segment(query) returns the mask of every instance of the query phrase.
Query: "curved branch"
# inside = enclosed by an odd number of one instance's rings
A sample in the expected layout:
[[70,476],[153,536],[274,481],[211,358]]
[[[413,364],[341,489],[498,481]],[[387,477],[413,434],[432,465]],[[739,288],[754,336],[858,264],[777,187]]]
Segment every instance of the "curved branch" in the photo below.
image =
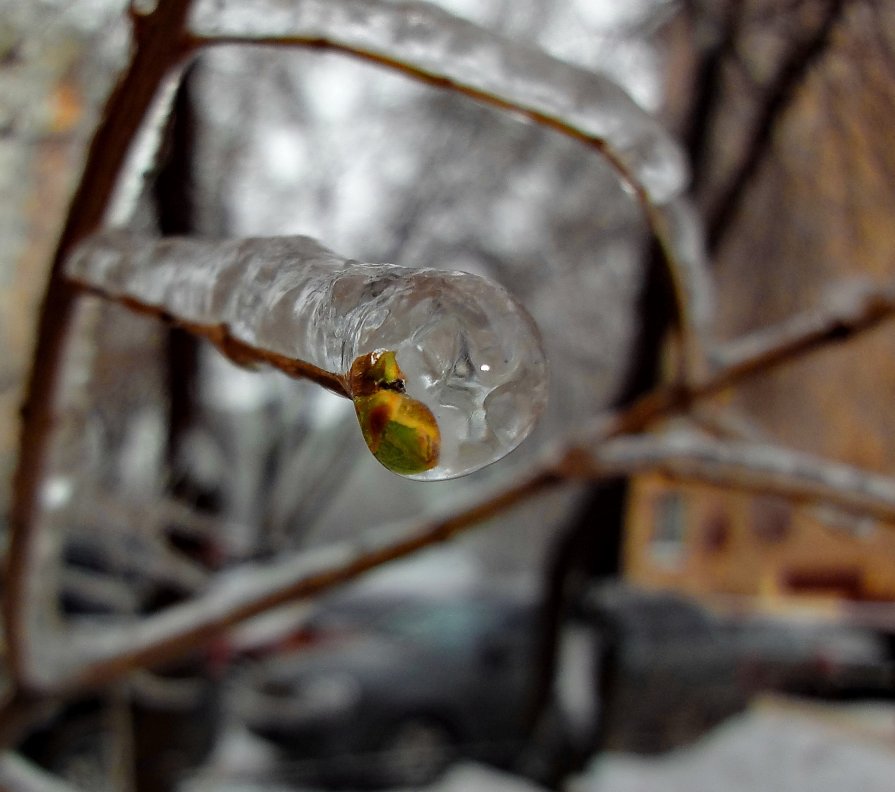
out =
[[682,191],[688,178],[683,152],[662,127],[610,79],[551,57],[534,47],[515,42],[424,3],[365,0],[309,0],[289,7],[275,0],[199,3],[190,23],[195,48],[232,44],[315,48],[339,52],[395,70],[423,83],[447,89],[496,108],[515,113],[578,141],[598,152],[639,203],[648,226],[658,243],[673,286],[678,323],[684,339],[685,373],[695,382],[705,370],[703,306],[709,303],[701,293],[709,282],[703,257],[693,254],[692,236],[679,228],[682,212],[665,209]]
[[66,336],[71,324],[75,298],[74,288],[61,277],[62,263],[73,245],[99,227],[106,213],[131,144],[167,76],[189,53],[184,27],[192,0],[167,0],[148,16],[134,16],[134,33],[137,45],[129,66],[107,102],[103,118],[91,144],[80,183],[73,196],[69,214],[59,242],[40,313],[36,346],[23,415],[18,464],[14,477],[10,515],[11,538],[3,608],[10,668],[13,679],[24,683],[28,675],[26,614],[28,577],[31,569],[39,510],[39,492],[53,426],[54,404]]

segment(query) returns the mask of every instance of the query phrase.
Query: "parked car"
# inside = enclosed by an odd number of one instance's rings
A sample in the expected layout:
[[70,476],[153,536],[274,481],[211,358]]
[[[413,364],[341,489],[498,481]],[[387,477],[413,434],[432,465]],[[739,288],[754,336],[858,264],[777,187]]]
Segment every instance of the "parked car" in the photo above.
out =
[[[276,744],[294,769],[300,760],[303,777],[321,781],[414,786],[433,780],[454,758],[465,757],[502,766],[511,765],[525,745],[535,672],[536,611],[534,603],[505,597],[471,595],[450,599],[417,597],[386,600],[378,608],[365,601],[358,607],[368,620],[348,630],[350,609],[342,602],[330,621],[341,626],[330,638],[294,651],[279,652],[250,665],[237,677],[231,706],[252,732]],[[328,622],[325,613],[317,618],[319,625]]]
[[603,647],[599,664],[600,748],[626,752],[653,753],[686,744],[745,707],[755,695],[768,692],[830,698],[857,697],[891,699],[895,693],[895,675],[887,637],[862,627],[828,621],[714,612],[683,596],[657,591],[650,592],[619,584],[596,586],[584,600],[579,616]]

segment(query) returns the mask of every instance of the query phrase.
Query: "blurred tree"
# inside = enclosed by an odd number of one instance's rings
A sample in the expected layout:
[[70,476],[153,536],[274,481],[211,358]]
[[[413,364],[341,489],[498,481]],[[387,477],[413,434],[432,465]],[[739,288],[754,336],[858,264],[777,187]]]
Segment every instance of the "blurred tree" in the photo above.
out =
[[[352,50],[321,35],[293,41],[275,30],[265,49],[244,46],[270,21],[259,8],[204,4],[236,27],[194,62],[177,90],[165,77],[200,40],[185,32],[186,0],[135,6],[133,60],[127,69],[123,3],[50,3],[0,5],[12,25],[0,41],[0,74],[12,87],[1,143],[14,196],[3,209],[10,261],[0,271],[0,469],[0,510],[13,497],[5,608],[10,695],[1,736],[9,744],[27,730],[39,706],[73,692],[103,689],[131,671],[211,648],[221,629],[501,515],[494,541],[477,549],[493,558],[524,529],[538,561],[551,548],[541,708],[546,704],[559,625],[568,606],[590,579],[619,571],[625,486],[618,476],[638,468],[617,441],[740,382],[722,363],[699,380],[686,379],[688,348],[677,343],[690,324],[684,246],[669,244],[660,213],[677,174],[674,148],[601,83],[609,131],[601,138],[601,117],[574,105],[576,76],[507,41],[531,41],[591,67],[599,66],[597,25],[586,26],[586,3],[481,4],[479,21],[508,35],[504,40],[461,26],[499,66],[505,59],[548,88],[525,105],[514,72],[465,87],[450,58],[432,65],[427,49],[372,58],[405,72],[399,79],[328,53],[286,53],[290,45]],[[508,283],[539,319],[554,368],[552,408],[527,450],[477,477],[424,494],[418,485],[382,480],[365,464],[357,437],[338,431],[338,411],[310,388],[291,389],[275,376],[236,374],[193,340],[119,308],[77,298],[59,273],[70,246],[111,219],[148,232],[227,236],[310,233],[366,259],[482,270]],[[693,168],[692,197],[704,218],[718,292],[717,334],[726,341],[817,305],[831,279],[857,275],[888,284],[894,155],[885,135],[893,110],[893,9],[873,0],[648,3],[608,33],[609,68],[662,54],[667,117],[683,141]],[[891,367],[866,362],[888,360],[892,334],[882,329],[781,368],[773,356],[758,357],[756,377],[728,398],[781,444],[886,473],[893,451],[885,422]],[[895,508],[888,479],[863,489],[824,468],[801,476],[781,477],[778,494],[799,500],[813,480],[830,485],[812,500],[849,503],[891,522]],[[135,718],[137,763],[171,723],[148,709]],[[359,501],[368,527],[427,515],[419,532],[375,534],[356,544]],[[250,581],[221,606],[215,570],[235,562]],[[164,134],[164,156],[153,162],[131,145],[140,130]],[[769,486],[748,460],[721,481],[734,488]],[[659,458],[644,463],[698,478],[658,437]],[[561,501],[542,499],[522,514],[509,508],[563,482]],[[850,338],[859,322],[836,322],[820,342]],[[643,101],[657,103],[648,78],[627,85]],[[171,775],[135,779],[140,791],[170,786]],[[406,73],[450,89],[440,93],[404,81]],[[521,124],[492,107],[517,109],[538,124]],[[19,404],[26,405],[21,443],[14,442]],[[568,46],[577,25],[587,45],[576,52]],[[147,124],[155,97],[172,97]],[[16,447],[19,467],[14,492],[8,485]],[[454,24],[435,15],[434,35]],[[34,365],[27,403],[23,376]]]

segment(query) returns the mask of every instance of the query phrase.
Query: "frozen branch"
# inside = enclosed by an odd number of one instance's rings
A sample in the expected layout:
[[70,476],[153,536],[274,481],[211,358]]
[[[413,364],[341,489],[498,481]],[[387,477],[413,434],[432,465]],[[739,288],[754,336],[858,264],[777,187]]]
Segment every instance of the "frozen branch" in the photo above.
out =
[[657,203],[664,203],[685,188],[688,173],[680,148],[654,118],[640,108],[621,87],[608,78],[561,61],[532,46],[508,39],[424,2],[383,2],[375,0],[232,0],[199,0],[194,6],[189,24],[198,44],[237,43],[313,46],[343,51],[411,74],[415,77],[519,113],[604,148],[616,166]]
[[195,5],[190,22],[196,45],[241,44],[323,48],[338,51],[405,73],[410,77],[463,94],[483,103],[519,114],[579,141],[596,150],[634,194],[660,246],[674,286],[678,320],[684,337],[685,370],[696,378],[704,369],[702,314],[707,301],[701,291],[708,283],[701,255],[694,255],[694,235],[681,226],[691,215],[671,205],[686,185],[688,174],[681,148],[652,116],[639,107],[624,90],[609,78],[556,59],[536,47],[508,39],[423,2],[378,2],[374,0],[284,0],[218,1],[202,0]]
[[163,84],[187,56],[184,25],[192,0],[166,0],[148,14],[134,18],[134,36],[136,44],[131,62],[106,103],[103,119],[94,136],[56,252],[38,324],[33,369],[23,410],[22,437],[14,483],[10,515],[11,539],[3,610],[10,670],[14,681],[27,678],[26,601],[29,575],[35,570],[35,536],[40,519],[39,495],[54,424],[53,410],[66,340],[74,312],[74,292],[61,276],[62,262],[75,243],[97,229],[105,217],[131,144]]
[[683,349],[682,372],[684,383],[693,388],[709,376],[711,360],[714,350],[711,340],[711,326],[714,316],[714,292],[704,242],[703,229],[694,207],[685,198],[677,198],[656,210],[654,222],[658,223],[663,231],[655,237],[662,248],[665,261],[672,263],[669,270],[678,311],[677,323],[680,329]]
[[710,439],[691,431],[682,430],[659,435],[617,438],[596,447],[580,446],[567,457],[563,472],[572,477],[602,478],[606,476],[658,472],[680,481],[698,481],[725,488],[778,495],[794,501],[833,505],[854,513],[868,515],[889,523],[895,522],[895,479],[769,444],[726,441]]
[[60,593],[65,596],[74,597],[81,602],[120,613],[137,613],[139,606],[138,598],[131,585],[122,580],[99,574],[93,571],[88,572],[73,568],[63,568],[58,585]]
[[[720,439],[760,443],[769,443],[770,439],[755,422],[728,404],[722,405],[716,402],[708,402],[695,405],[688,415],[698,429],[703,430]],[[811,516],[819,524],[827,527],[838,533],[857,537],[864,534],[875,525],[875,519],[866,515],[852,513],[830,505],[821,505],[811,509]]]
[[52,636],[59,656],[34,671],[43,675],[29,681],[47,694],[101,685],[136,668],[149,667],[200,646],[216,634],[270,608],[319,593],[354,578],[367,571],[453,537],[565,481],[584,478],[591,480],[656,471],[678,481],[695,481],[737,490],[774,494],[797,502],[829,505],[891,523],[895,522],[895,481],[872,473],[767,444],[717,441],[692,432],[683,431],[657,436],[622,437],[594,446],[576,445],[560,457],[550,456],[530,478],[448,518],[408,529],[402,526],[382,528],[349,541],[278,560],[266,565],[247,565],[220,577],[204,595],[136,623],[119,626],[115,630],[73,629],[66,637]]
[[846,342],[859,334],[873,329],[895,314],[895,281],[879,285],[855,280],[836,285],[828,290],[826,298],[818,307],[793,316],[778,324],[741,337],[719,348],[718,360],[725,377],[732,382],[742,377],[774,366],[836,343]]
[[[547,392],[546,365],[537,327],[522,306],[498,283],[470,273],[366,263],[343,259],[308,237],[277,237],[215,241],[181,238],[151,239],[119,231],[95,235],[78,247],[66,263],[65,273],[73,281],[111,299],[169,318],[189,331],[208,338],[241,364],[271,364],[293,376],[305,377],[353,399],[368,445],[381,462],[396,472],[422,479],[444,479],[466,474],[506,456],[529,434],[545,403]],[[370,412],[379,415],[393,400],[424,404],[440,430],[440,452],[428,467],[410,469],[376,451],[365,420]],[[387,365],[386,350],[397,360]]]
[[[89,532],[76,531],[74,537],[79,543],[91,546],[97,557],[105,557],[110,570],[121,567],[122,562],[115,559],[123,559],[126,568],[136,553],[140,560],[140,573],[147,578],[184,590],[200,590],[207,581],[210,572],[200,564],[174,549],[167,539],[166,528],[173,528],[201,526],[209,530],[213,524],[219,532],[222,526],[210,518],[199,515],[187,516],[188,509],[183,506],[175,510],[164,507],[169,502],[163,499],[160,504],[132,501],[100,491],[85,491],[79,499],[79,504],[71,514],[77,518],[79,526],[90,525]],[[176,515],[182,521],[175,525],[169,520]]]
[[31,668],[28,680],[30,688],[51,694],[102,686],[134,669],[150,667],[204,645],[212,637],[250,617],[286,603],[320,593],[391,561],[401,559],[432,545],[449,540],[562,481],[548,466],[525,480],[476,505],[460,511],[447,518],[412,527],[392,526],[370,531],[354,539],[315,550],[290,555],[261,565],[247,565],[220,576],[205,594],[134,623],[117,625],[115,629],[75,628],[48,636],[40,667]]
[[824,306],[798,315],[775,326],[747,335],[724,346],[717,352],[714,372],[694,385],[674,384],[657,388],[628,405],[597,417],[587,432],[591,437],[604,439],[640,432],[659,420],[681,414],[697,403],[737,385],[747,378],[765,373],[779,366],[871,330],[895,314],[895,285],[889,284],[877,287],[855,284],[852,288],[836,291]]

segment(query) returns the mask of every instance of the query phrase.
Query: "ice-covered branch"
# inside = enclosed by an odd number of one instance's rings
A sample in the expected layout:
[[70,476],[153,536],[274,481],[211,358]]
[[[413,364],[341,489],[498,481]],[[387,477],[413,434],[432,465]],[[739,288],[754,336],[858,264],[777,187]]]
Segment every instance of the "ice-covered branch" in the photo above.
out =
[[391,526],[367,532],[351,540],[287,556],[265,564],[247,565],[221,576],[205,594],[134,623],[114,629],[76,628],[49,636],[40,667],[32,667],[28,681],[31,688],[51,693],[103,685],[135,669],[150,667],[203,645],[215,634],[274,607],[301,598],[313,596],[393,560],[401,559],[431,545],[449,540],[562,481],[548,466],[488,499],[442,519],[416,526]]
[[[523,307],[495,282],[469,273],[369,264],[343,259],[308,237],[279,237],[216,241],[182,238],[150,239],[119,231],[96,235],[78,246],[66,264],[66,275],[73,281],[110,298],[165,316],[190,331],[211,338],[222,350],[241,363],[274,365],[293,376],[310,378],[354,400],[367,444],[382,463],[397,472],[428,480],[460,476],[492,463],[514,449],[529,433],[546,401],[546,365],[537,329]],[[433,415],[441,440],[426,435]],[[422,456],[432,463],[414,467]]]
[[730,342],[718,350],[715,357],[715,367],[711,374],[695,384],[676,384],[658,387],[631,403],[597,417],[585,433],[592,438],[606,439],[644,430],[656,421],[683,413],[702,400],[715,396],[749,378],[770,371],[779,366],[872,330],[882,322],[895,316],[895,286],[888,284],[877,286],[855,283],[846,288],[840,287],[818,308],[799,314],[777,325],[750,334]]
[[195,3],[188,25],[200,44],[226,42],[292,44],[335,48],[412,73],[416,76],[572,131],[580,138],[604,145],[617,164],[658,203],[664,203],[686,187],[687,170],[681,149],[655,119],[639,107],[623,89],[608,78],[561,61],[526,43],[511,40],[424,2],[385,2],[374,0],[201,0]]
[[853,467],[765,443],[749,443],[711,439],[692,431],[682,430],[656,435],[617,438],[594,447],[580,446],[568,455],[563,470],[568,475],[600,478],[611,475],[631,475],[646,472],[659,472],[677,480],[703,482],[727,488],[779,495],[795,501],[830,504],[860,514],[869,515],[886,522],[895,522],[895,480]]
[[313,595],[354,578],[367,571],[458,535],[562,482],[582,478],[597,480],[612,476],[658,471],[680,481],[696,481],[733,489],[774,494],[799,502],[831,505],[891,523],[895,522],[895,481],[872,473],[766,444],[723,442],[687,431],[655,436],[622,437],[594,446],[579,445],[559,455],[546,457],[539,468],[527,479],[445,519],[414,527],[394,526],[371,531],[355,539],[302,554],[282,558],[266,565],[248,565],[220,577],[204,595],[128,626],[113,630],[75,629],[63,639],[56,635],[57,662],[45,651],[43,668],[35,669],[34,686],[50,692],[100,684],[136,668],[147,667],[182,654],[202,644],[215,634],[280,604]]
[[895,314],[895,281],[877,285],[862,281],[855,280],[833,285],[820,305],[813,309],[795,315],[779,324],[753,332],[720,347],[718,361],[726,377],[732,380],[795,358],[832,344],[846,341],[861,333],[872,329]]
[[34,569],[35,538],[40,517],[40,492],[56,420],[54,412],[67,335],[72,327],[75,303],[73,291],[61,276],[62,262],[74,244],[100,226],[110,206],[112,196],[135,135],[145,120],[160,89],[187,56],[184,25],[192,0],[167,0],[144,15],[134,15],[135,49],[130,63],[106,103],[83,166],[81,178],[70,202],[70,210],[56,250],[37,327],[37,342],[33,351],[34,366],[22,415],[21,442],[9,518],[11,538],[3,607],[8,665],[14,681],[27,677],[27,588]]
[[326,48],[346,53],[400,71],[416,79],[452,90],[495,107],[520,114],[593,147],[634,194],[660,246],[671,276],[687,358],[685,369],[694,379],[704,371],[703,339],[707,284],[703,256],[695,254],[692,214],[677,204],[689,178],[683,151],[670,135],[612,79],[557,59],[527,43],[511,40],[424,2],[385,2],[371,0],[201,0],[194,5],[190,23],[196,46],[239,43]]

